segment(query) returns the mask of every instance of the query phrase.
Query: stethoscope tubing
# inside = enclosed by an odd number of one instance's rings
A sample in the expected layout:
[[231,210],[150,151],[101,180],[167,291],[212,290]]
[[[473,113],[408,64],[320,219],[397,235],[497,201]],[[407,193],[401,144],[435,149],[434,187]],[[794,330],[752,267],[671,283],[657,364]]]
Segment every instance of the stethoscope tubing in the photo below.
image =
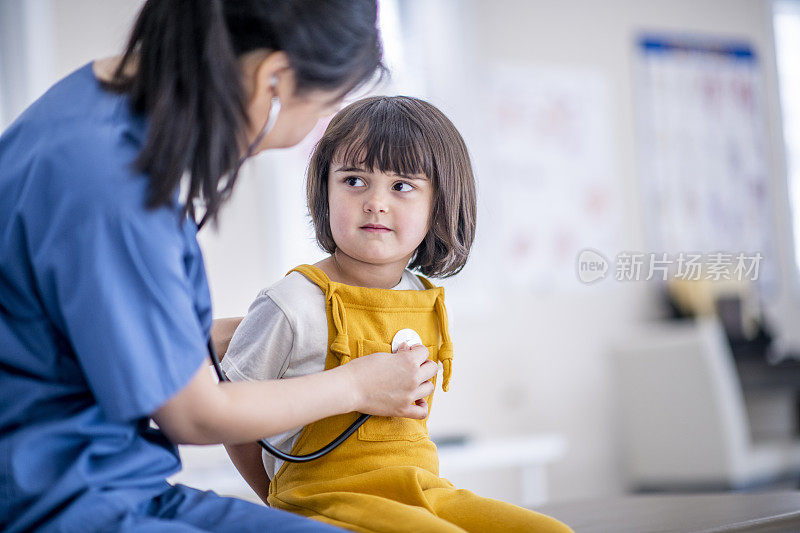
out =
[[[341,444],[363,425],[371,416],[367,414],[359,414],[359,417],[346,429],[337,437],[327,445],[309,454],[297,455],[288,454],[276,448],[264,439],[261,439],[257,441],[261,448],[277,458],[287,462],[298,463],[303,463],[315,460],[329,453]],[[220,382],[231,382],[222,370],[220,362],[213,345],[211,338],[208,339],[208,353]]]

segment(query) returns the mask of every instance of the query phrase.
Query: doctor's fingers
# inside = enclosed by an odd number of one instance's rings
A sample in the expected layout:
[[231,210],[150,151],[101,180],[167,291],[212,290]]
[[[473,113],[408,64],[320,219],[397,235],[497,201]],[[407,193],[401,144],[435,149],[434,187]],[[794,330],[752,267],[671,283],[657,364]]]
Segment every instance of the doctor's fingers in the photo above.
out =
[[414,394],[414,398],[418,398],[417,403],[422,401],[433,393],[435,388],[434,384],[430,380],[422,383],[417,389]]
[[437,373],[439,368],[437,363],[431,360],[426,360],[420,365],[417,376],[421,383],[425,381],[431,380]]
[[401,415],[407,418],[418,419],[425,419],[428,415],[428,406],[427,402],[423,399],[419,399],[414,403],[409,405],[406,412]]
[[420,399],[415,402],[410,404],[405,408],[400,416],[407,418],[413,418],[417,420],[422,420],[428,417],[428,403],[424,399]]
[[408,354],[411,359],[418,365],[422,365],[428,357],[429,355],[428,349],[424,346],[420,344],[418,344],[411,347],[404,347]]

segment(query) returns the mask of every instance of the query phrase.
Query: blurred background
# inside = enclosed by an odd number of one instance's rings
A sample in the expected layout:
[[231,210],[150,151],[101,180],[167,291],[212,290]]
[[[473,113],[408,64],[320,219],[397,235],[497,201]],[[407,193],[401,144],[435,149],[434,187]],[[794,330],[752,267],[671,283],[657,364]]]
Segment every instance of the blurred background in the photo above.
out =
[[[479,185],[478,235],[467,269],[444,281],[456,354],[451,392],[438,394],[429,426],[440,447],[443,476],[478,493],[526,505],[643,491],[697,492],[797,487],[800,470],[797,393],[800,388],[800,288],[796,239],[800,230],[800,0],[756,0],[380,0],[380,24],[392,79],[359,94],[405,94],[425,98],[441,108],[461,131],[471,152]],[[304,203],[304,176],[308,157],[325,124],[321,124],[299,147],[257,156],[247,164],[234,197],[222,212],[220,227],[200,235],[217,317],[242,316],[259,290],[277,281],[294,265],[321,260]],[[130,0],[0,0],[0,127],[4,128],[52,83],[91,60],[120,52],[141,2]],[[175,480],[254,500],[220,447],[185,447],[185,469]]]

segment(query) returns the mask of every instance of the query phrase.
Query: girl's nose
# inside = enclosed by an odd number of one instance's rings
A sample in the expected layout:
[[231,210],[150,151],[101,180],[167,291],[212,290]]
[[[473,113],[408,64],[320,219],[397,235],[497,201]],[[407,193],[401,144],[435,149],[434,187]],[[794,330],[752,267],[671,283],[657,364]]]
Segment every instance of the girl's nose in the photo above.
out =
[[363,208],[365,213],[386,213],[388,210],[388,204],[385,198],[380,193],[376,193],[371,195],[365,200]]

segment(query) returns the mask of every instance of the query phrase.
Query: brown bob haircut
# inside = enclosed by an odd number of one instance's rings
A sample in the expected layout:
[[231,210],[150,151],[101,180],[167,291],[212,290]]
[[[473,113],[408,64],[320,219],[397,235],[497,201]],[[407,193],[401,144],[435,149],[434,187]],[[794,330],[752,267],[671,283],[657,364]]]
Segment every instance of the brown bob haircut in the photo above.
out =
[[335,160],[348,166],[399,174],[424,174],[432,181],[433,199],[428,232],[416,251],[408,267],[429,277],[446,278],[459,272],[465,265],[474,239],[476,224],[476,186],[468,152],[463,139],[449,119],[434,106],[420,99],[402,96],[376,96],[354,102],[335,115],[315,149],[308,168],[307,200],[318,243],[325,251],[332,254],[336,248],[329,225],[328,179],[331,163]]

